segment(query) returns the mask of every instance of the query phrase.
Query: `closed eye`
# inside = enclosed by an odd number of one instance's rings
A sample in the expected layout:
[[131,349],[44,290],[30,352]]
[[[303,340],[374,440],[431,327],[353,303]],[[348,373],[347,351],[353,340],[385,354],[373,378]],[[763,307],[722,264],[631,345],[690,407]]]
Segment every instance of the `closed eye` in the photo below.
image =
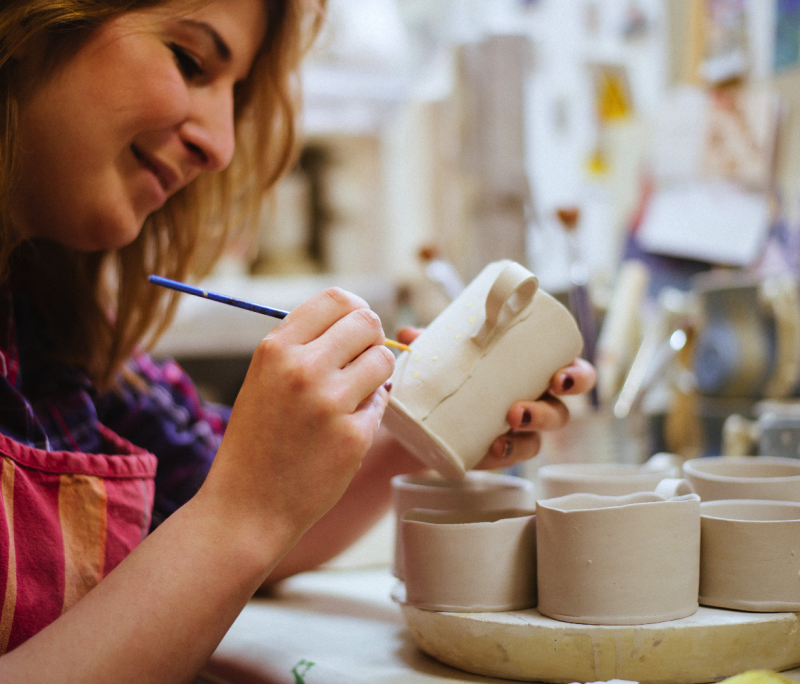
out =
[[170,43],[168,48],[173,52],[177,66],[185,78],[192,80],[205,76],[205,72],[198,61],[190,55],[188,51],[176,43]]

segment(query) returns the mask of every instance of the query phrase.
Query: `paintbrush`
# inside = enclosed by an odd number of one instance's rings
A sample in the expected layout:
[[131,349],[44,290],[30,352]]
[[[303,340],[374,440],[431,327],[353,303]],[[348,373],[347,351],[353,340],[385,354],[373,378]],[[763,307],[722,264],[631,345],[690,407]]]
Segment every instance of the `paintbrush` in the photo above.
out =
[[[188,294],[258,313],[279,319],[285,318],[290,312],[238,299],[233,297],[198,288],[190,285],[151,274],[148,282],[164,287]],[[405,351],[411,351],[407,345],[386,338],[384,344],[389,347],[393,347]]]

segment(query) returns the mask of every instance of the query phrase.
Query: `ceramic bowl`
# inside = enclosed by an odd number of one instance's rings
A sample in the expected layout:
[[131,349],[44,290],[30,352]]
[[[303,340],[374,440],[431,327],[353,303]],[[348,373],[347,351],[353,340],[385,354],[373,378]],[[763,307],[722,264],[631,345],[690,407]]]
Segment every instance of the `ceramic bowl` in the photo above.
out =
[[681,460],[673,454],[660,453],[653,456],[645,463],[640,465],[616,463],[573,463],[553,464],[542,466],[537,472],[537,498],[542,499],[554,498],[576,493],[588,493],[609,496],[618,496],[646,491],[654,491],[659,482],[665,478],[679,478],[681,473],[680,466]]
[[516,610],[534,607],[536,603],[536,539],[534,511],[529,509],[504,509],[489,511],[435,511],[414,509],[404,514],[400,523],[404,549],[405,603],[427,610],[451,612],[480,612]]
[[400,521],[405,512],[414,508],[437,510],[487,510],[509,508],[531,508],[533,504],[533,483],[525,478],[482,471],[469,471],[462,480],[448,480],[435,473],[396,476],[392,480],[392,495],[395,518],[395,549],[393,571],[398,578],[403,579],[403,548]]
[[738,456],[719,456],[689,460],[683,464],[684,477],[691,482],[696,492],[703,501],[730,499],[753,499],[800,502],[800,460],[767,456],[744,457]]
[[[646,624],[687,617],[697,611],[698,601],[700,535],[699,498],[696,494],[679,494],[689,490],[684,480],[670,480],[673,496],[666,497],[656,492],[644,492],[616,497],[587,494],[573,494],[553,499],[536,501],[539,613],[558,620],[583,624],[622,625]],[[683,489],[675,487],[675,483],[686,485]]]
[[769,612],[800,611],[800,504],[780,501],[746,500],[720,500],[701,503],[701,548],[700,603],[705,605],[747,611]]

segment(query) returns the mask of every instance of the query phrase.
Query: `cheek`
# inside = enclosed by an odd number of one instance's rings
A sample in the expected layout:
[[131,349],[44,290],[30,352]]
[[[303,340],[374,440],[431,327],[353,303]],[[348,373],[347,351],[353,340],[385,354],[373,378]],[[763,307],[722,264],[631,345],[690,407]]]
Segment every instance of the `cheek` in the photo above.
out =
[[143,76],[119,83],[109,101],[112,105],[110,111],[121,127],[119,132],[123,137],[132,138],[142,133],[158,131],[170,131],[184,121],[188,114],[189,108],[188,91],[180,78],[175,78],[172,73],[159,74],[151,69],[141,72]]

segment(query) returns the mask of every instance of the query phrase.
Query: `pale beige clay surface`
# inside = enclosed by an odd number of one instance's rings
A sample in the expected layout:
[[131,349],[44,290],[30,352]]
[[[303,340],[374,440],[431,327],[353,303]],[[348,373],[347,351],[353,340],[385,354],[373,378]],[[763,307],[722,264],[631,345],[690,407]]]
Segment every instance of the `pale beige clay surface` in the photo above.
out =
[[653,490],[663,478],[680,478],[682,461],[675,454],[657,453],[643,464],[609,463],[563,463],[551,464],[540,467],[537,472],[537,498],[541,499],[554,498],[575,493],[586,493],[609,496],[618,496]]
[[462,480],[446,479],[434,472],[417,475],[400,475],[392,478],[392,496],[395,522],[393,573],[399,578],[403,579],[403,548],[400,530],[400,519],[404,513],[412,509],[447,510],[487,510],[509,508],[533,508],[533,482],[524,478],[483,471],[468,471]]
[[635,626],[611,626],[577,625],[549,619],[534,609],[501,613],[450,613],[426,611],[401,603],[405,620],[416,643],[422,650],[442,662],[472,673],[515,680],[548,682],[605,681],[617,678],[648,684],[686,684],[715,681],[752,669],[787,670],[800,664],[800,620],[797,613],[749,613],[701,607],[690,617],[659,623]]
[[536,509],[539,612],[555,619],[575,623],[605,625],[644,624],[687,617],[697,610],[700,556],[700,498],[689,491],[689,484],[682,480],[670,479],[662,481],[657,492],[646,492],[616,497],[582,494],[537,501]]
[[722,456],[718,457],[707,457],[686,461],[683,466],[684,477],[689,480],[697,493],[703,501],[734,499],[757,499],[800,502],[800,460],[787,458],[766,456]]
[[742,610],[767,612],[784,611],[800,611],[800,503],[748,500],[722,500],[701,503],[701,553],[700,602],[706,605]]
[[425,463],[449,478],[460,478],[486,454],[493,440],[508,429],[505,413],[515,401],[536,398],[546,390],[554,372],[572,361],[582,350],[582,340],[576,324],[568,310],[547,293],[538,290],[538,281],[528,270],[511,260],[490,263],[425,330],[398,359],[392,379],[392,395],[383,423]]
[[416,509],[404,514],[401,521],[401,531],[405,553],[404,571],[407,602],[422,609],[444,611],[504,611],[533,607],[537,604],[536,587],[536,530],[533,510],[505,509],[490,511],[428,511]]

